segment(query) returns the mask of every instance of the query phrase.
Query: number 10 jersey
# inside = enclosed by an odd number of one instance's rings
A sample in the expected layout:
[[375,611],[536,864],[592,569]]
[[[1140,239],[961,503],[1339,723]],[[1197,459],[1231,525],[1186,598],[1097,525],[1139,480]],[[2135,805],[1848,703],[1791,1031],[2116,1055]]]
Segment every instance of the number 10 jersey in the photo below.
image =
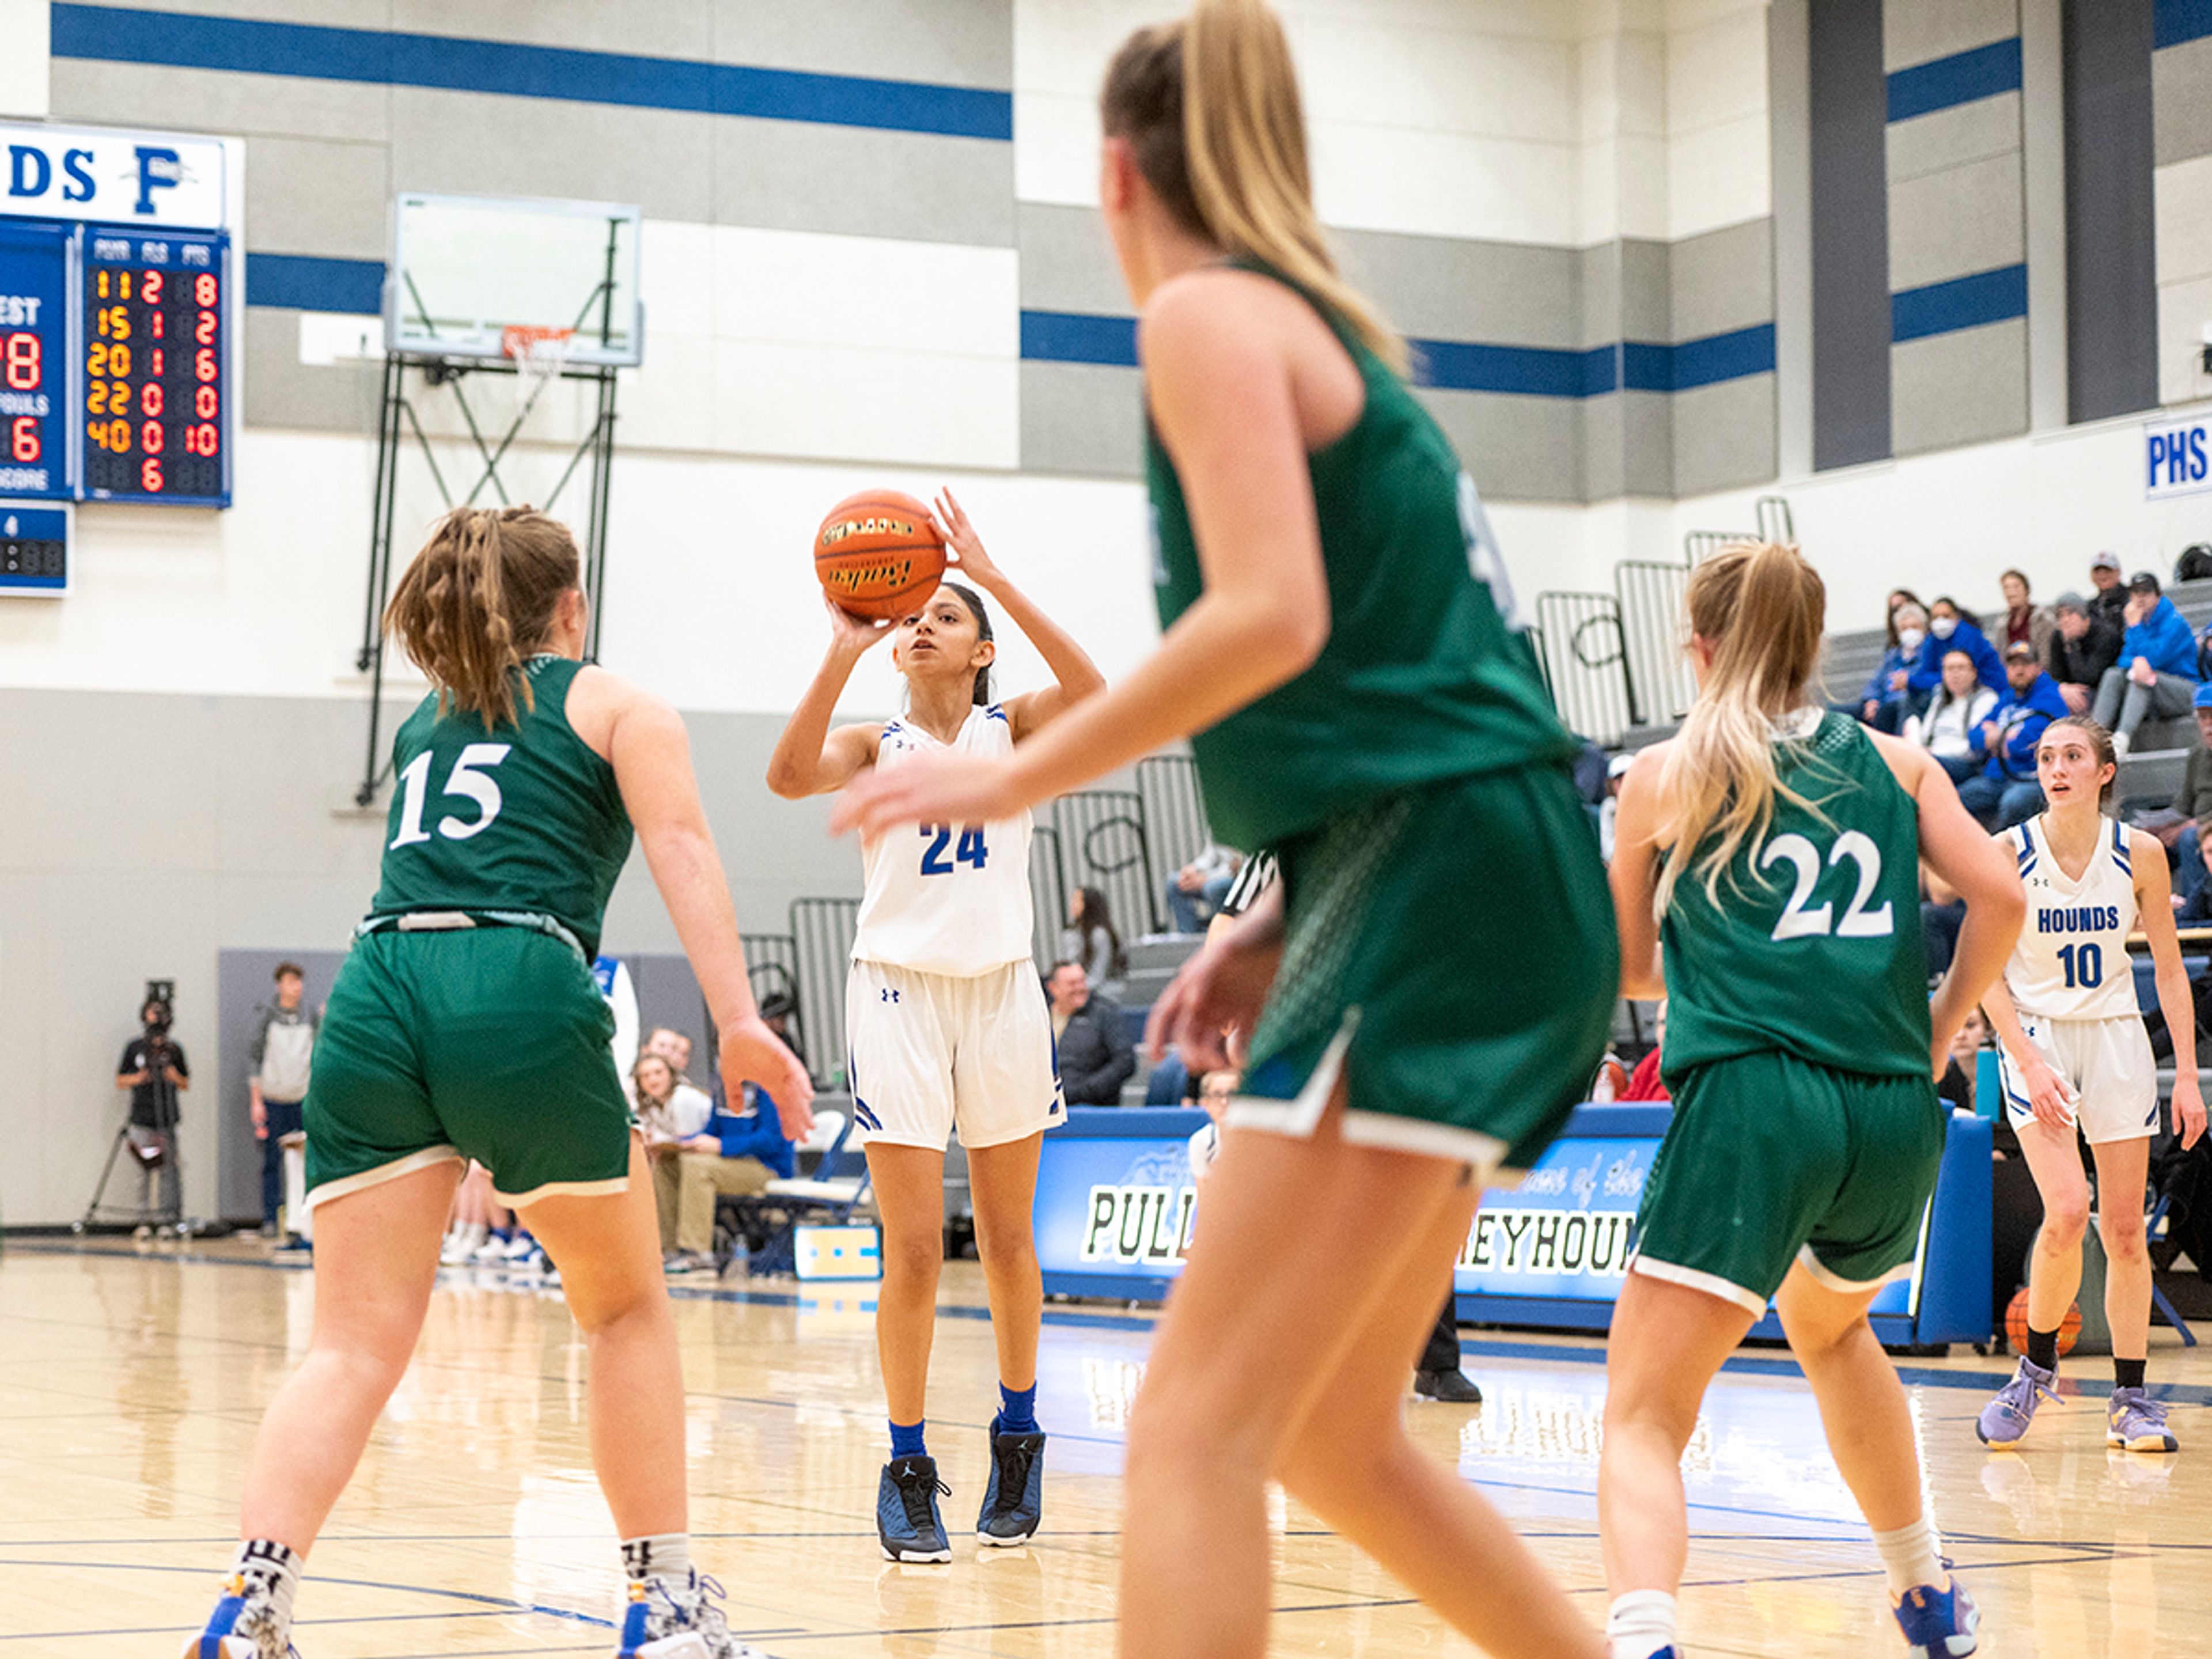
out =
[[2018,941],[2003,975],[2008,990],[2021,1013],[2062,1020],[2137,1018],[2140,1011],[2127,941],[2137,921],[2128,828],[2115,821],[2105,821],[2088,862],[2078,881],[2068,879],[2049,847],[2044,815],[2039,814],[2001,837],[2017,859],[2028,907]]
[[[864,892],[852,958],[951,978],[971,978],[1032,957],[1033,913],[1029,877],[1032,817],[1026,809],[1012,818],[982,825],[922,825],[896,828],[863,844]],[[908,720],[892,720],[882,730],[876,766],[889,769],[932,751],[1004,758],[1014,747],[1010,722],[1001,705],[974,708],[949,747]]]
[[1771,751],[1780,793],[1764,836],[1746,838],[1719,873],[1717,897],[1709,896],[1701,861],[1706,848],[1668,849],[1666,857],[1680,864],[1662,928],[1669,1020],[1662,1066],[1669,1080],[1689,1067],[1755,1053],[1780,1052],[1838,1072],[1927,1078],[1931,1041],[1925,947],[1919,912],[1917,808],[1871,740],[1852,719],[1808,708],[1776,733]]

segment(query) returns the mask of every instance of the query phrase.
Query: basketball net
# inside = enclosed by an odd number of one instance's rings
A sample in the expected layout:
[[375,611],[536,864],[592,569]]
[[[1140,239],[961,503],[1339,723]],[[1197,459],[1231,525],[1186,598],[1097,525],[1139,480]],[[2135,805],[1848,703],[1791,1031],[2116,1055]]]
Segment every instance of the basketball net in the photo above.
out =
[[557,378],[568,360],[574,331],[567,327],[532,325],[507,325],[501,330],[501,350],[515,366],[518,392],[526,417],[548,385]]

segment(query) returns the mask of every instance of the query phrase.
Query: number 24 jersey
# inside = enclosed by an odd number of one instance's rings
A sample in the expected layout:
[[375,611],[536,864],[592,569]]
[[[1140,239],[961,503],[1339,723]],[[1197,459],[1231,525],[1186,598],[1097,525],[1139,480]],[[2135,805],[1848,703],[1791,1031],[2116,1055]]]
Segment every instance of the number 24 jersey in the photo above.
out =
[[[1029,878],[1032,817],[1026,808],[1014,817],[983,825],[922,825],[896,828],[863,844],[864,893],[853,952],[854,958],[952,978],[970,978],[1032,957],[1033,914]],[[883,727],[876,763],[879,769],[906,763],[920,754],[944,751],[998,757],[1012,752],[1012,725],[1001,705],[973,708],[951,744],[945,745],[908,720],[892,720]]]
[[2126,942],[2137,921],[2128,827],[2112,820],[2104,823],[2090,860],[2078,881],[2069,880],[2049,847],[2044,815],[2039,815],[2001,836],[2017,860],[2028,908],[2017,944],[2003,975],[2008,990],[2020,1012],[2053,1019],[2087,1019],[2139,1017],[2140,1010]]

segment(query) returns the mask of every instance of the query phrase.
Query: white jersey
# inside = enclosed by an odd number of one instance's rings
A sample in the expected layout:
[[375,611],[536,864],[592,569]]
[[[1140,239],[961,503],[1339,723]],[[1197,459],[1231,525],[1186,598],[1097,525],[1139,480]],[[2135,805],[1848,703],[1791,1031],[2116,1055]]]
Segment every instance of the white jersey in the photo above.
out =
[[2137,918],[2128,828],[2106,820],[2081,879],[2069,881],[2049,848],[2043,814],[2003,833],[2016,858],[2027,902],[2027,918],[2002,977],[2019,1012],[2048,1019],[2078,1020],[2140,1017],[2133,969],[2126,947]]
[[[1033,913],[1030,884],[1030,814],[1026,809],[1016,817],[981,826],[927,825],[892,830],[863,845],[865,889],[852,958],[947,977],[972,978],[1033,957]],[[951,752],[999,757],[1011,754],[1014,740],[1004,708],[995,704],[972,710],[951,748]],[[882,731],[876,766],[887,769],[946,746],[911,723],[894,719]]]

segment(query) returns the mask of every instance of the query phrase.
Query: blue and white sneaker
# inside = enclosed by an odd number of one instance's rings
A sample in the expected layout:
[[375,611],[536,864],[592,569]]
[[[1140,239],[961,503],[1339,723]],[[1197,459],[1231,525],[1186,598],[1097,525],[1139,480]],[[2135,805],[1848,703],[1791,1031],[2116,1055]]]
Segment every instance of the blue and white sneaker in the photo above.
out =
[[2178,1441],[2168,1427],[2166,1404],[2150,1397],[2143,1388],[2115,1388],[2108,1402],[2108,1445],[2141,1452],[2172,1452],[2178,1450]]
[[2041,1399],[2057,1400],[2055,1371],[2039,1367],[2022,1356],[2014,1376],[1980,1412],[1975,1430],[1981,1441],[1989,1445],[2009,1446],[2017,1443],[2026,1431]]
[[725,1595],[721,1585],[692,1568],[681,1579],[663,1576],[629,1583],[628,1603],[621,1626],[617,1659],[768,1659],[761,1650],[734,1638],[717,1602]]
[[1001,1431],[1001,1417],[995,1413],[988,1428],[991,1471],[977,1524],[976,1537],[981,1545],[1013,1547],[1030,1541],[1041,1522],[1041,1491],[1045,1436],[1042,1431],[1012,1434]]
[[935,1461],[926,1455],[894,1458],[884,1466],[879,1483],[878,1513],[879,1540],[884,1559],[894,1562],[947,1563],[952,1557],[936,1500],[940,1494],[950,1495],[950,1488],[940,1482]]
[[1910,1659],[1960,1659],[1978,1650],[1978,1609],[1954,1574],[1948,1590],[1938,1591],[1931,1585],[1915,1586],[1893,1611],[1906,1641]]
[[186,1640],[181,1659],[299,1659],[261,1586],[240,1573],[226,1579],[222,1593],[203,1632]]

